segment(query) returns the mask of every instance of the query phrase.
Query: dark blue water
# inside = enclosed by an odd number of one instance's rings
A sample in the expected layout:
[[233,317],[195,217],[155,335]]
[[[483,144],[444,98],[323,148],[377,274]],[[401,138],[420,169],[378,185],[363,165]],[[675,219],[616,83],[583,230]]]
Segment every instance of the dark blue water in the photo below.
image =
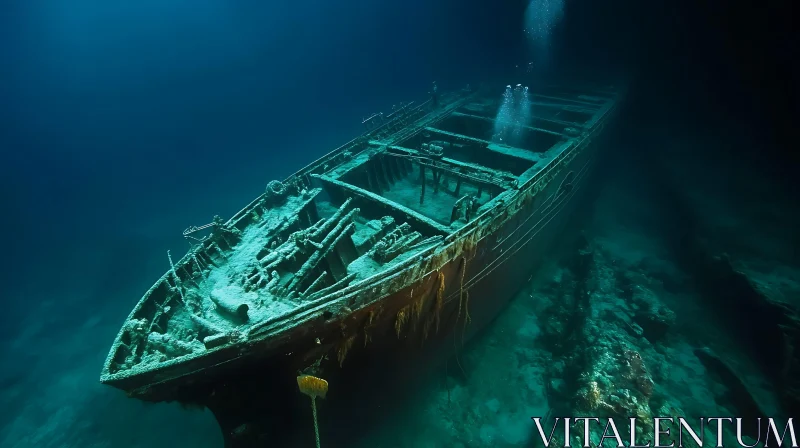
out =
[[[124,4],[94,0],[32,1],[0,5],[0,228],[4,236],[0,328],[0,445],[12,447],[218,446],[221,440],[210,413],[187,413],[174,406],[145,406],[97,384],[100,368],[119,325],[140,296],[167,267],[166,250],[183,251],[187,246],[180,233],[185,227],[208,223],[214,215],[230,216],[262,191],[268,180],[281,179],[361,132],[361,119],[405,100],[424,100],[433,80],[445,89],[522,76],[531,62],[537,74],[573,79],[594,73],[626,80],[632,87],[628,119],[642,143],[648,129],[659,129],[660,135],[692,135],[698,129],[736,129],[753,142],[762,143],[765,156],[757,161],[783,181],[798,157],[782,151],[796,104],[789,61],[795,48],[786,42],[784,14],[745,7],[726,9],[722,2],[654,2],[549,2],[564,9],[548,26],[546,52],[530,42],[526,30],[542,16],[526,14],[526,1],[273,1],[145,0]],[[708,151],[732,159],[759,149],[704,146]]]
[[[206,223],[215,214],[230,215],[274,178],[281,178],[361,132],[360,119],[401,101],[423,98],[432,80],[455,87],[488,76],[508,61],[503,49],[514,51],[515,17],[507,15],[487,24],[480,15],[491,8],[480,5],[465,7],[454,2],[381,4],[362,2],[345,5],[322,2],[221,5],[215,2],[146,2],[123,6],[83,0],[76,2],[35,2],[11,7],[6,16],[4,110],[8,115],[3,183],[11,203],[5,207],[16,237],[10,245],[31,262],[45,256],[62,258],[79,248],[103,247],[111,251],[128,251],[144,242],[176,235],[183,226]],[[53,275],[65,282],[71,275],[56,271]]]

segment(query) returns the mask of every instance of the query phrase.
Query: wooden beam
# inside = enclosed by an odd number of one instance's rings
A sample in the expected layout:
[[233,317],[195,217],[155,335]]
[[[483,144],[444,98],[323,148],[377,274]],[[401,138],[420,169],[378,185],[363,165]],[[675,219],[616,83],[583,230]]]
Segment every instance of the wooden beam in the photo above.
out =
[[426,225],[439,232],[446,235],[451,233],[453,230],[409,208],[388,199],[384,197],[355,186],[324,175],[316,174],[310,175],[324,182],[345,190],[355,195],[371,201],[377,205],[392,209],[413,218],[420,223]]
[[425,130],[435,133],[480,144],[489,151],[507,156],[525,160],[532,162],[537,162],[540,160],[540,156],[536,152],[520,148],[499,144],[489,141],[438,129],[431,127],[426,127]]
[[490,141],[462,134],[446,131],[433,127],[428,126],[428,127],[423,128],[427,131],[438,134],[444,135],[471,142],[480,144],[486,146],[493,143]]
[[[509,172],[497,170],[475,163],[468,163],[442,156],[441,161],[458,168],[470,171],[487,174],[501,178],[509,182],[512,182],[519,179]],[[386,148],[396,151],[404,153],[410,156],[419,157],[423,157],[419,151],[401,146],[391,145]],[[387,155],[392,155],[392,153],[388,151]],[[461,175],[466,173],[457,173]]]
[[[496,121],[494,119],[482,116],[470,114],[459,112],[455,112],[452,116],[460,116],[467,117],[484,121],[492,122]],[[531,126],[521,125],[523,128],[537,132],[541,132],[546,133],[553,135],[560,136],[565,136],[565,134],[558,132],[548,130]]]
[[584,85],[579,87],[563,85],[549,85],[551,86],[546,86],[541,90],[538,89],[534,94],[542,94],[547,93],[553,95],[571,95],[575,96],[584,95],[603,96],[607,100],[612,100],[617,96],[618,90],[612,86],[590,85]]
[[582,128],[585,124],[563,120],[558,120],[558,119],[542,117],[542,116],[533,115],[532,117],[536,120],[545,121],[554,123],[559,124],[565,127]]
[[603,108],[602,107],[590,108],[572,105],[554,103],[536,102],[532,102],[531,105],[535,107],[547,107],[561,110],[562,111],[574,112],[592,115]]
[[597,104],[599,103],[576,99],[568,98],[553,96],[537,94],[533,94],[534,97],[548,99],[558,101],[575,103],[593,107],[599,110],[604,105],[603,103]]

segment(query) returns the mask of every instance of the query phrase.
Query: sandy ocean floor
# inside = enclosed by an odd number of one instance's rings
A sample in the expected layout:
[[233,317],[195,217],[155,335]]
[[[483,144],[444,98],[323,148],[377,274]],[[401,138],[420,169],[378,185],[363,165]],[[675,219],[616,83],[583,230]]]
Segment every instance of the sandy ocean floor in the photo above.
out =
[[[10,339],[0,342],[0,425],[0,446],[12,448],[40,447],[44,448],[67,447],[219,447],[222,440],[212,415],[198,411],[188,412],[175,405],[151,405],[127,399],[124,393],[99,384],[99,374],[110,344],[142,289],[121,291],[118,300],[98,301],[93,279],[82,273],[75,273],[77,277],[91,286],[44,300],[37,297],[23,298],[31,304],[28,314],[21,323],[23,330]],[[102,269],[102,264],[110,262],[112,255],[99,248],[92,256],[95,266],[82,266],[89,272]],[[163,268],[164,261],[159,258],[141,269],[148,272]]]

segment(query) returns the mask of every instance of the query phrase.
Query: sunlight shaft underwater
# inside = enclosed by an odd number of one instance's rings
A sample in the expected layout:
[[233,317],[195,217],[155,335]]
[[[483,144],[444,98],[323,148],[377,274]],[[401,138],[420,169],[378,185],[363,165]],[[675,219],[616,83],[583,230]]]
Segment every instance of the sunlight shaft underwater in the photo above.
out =
[[546,65],[549,57],[549,49],[551,44],[553,31],[556,26],[562,19],[564,15],[564,0],[530,0],[525,12],[524,21],[524,30],[533,55],[537,60],[540,65]]

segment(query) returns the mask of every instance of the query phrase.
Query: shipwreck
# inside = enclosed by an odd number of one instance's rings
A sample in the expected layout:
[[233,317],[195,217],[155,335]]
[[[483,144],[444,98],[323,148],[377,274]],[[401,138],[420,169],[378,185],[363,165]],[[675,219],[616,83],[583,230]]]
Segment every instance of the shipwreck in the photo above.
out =
[[281,181],[270,181],[263,193],[230,218],[187,229],[184,234],[194,245],[181,259],[168,258],[169,267],[137,303],[114,340],[101,374],[100,382],[126,391],[132,397],[148,401],[174,401],[210,408],[222,428],[227,446],[256,446],[276,421],[264,407],[309,405],[297,391],[298,375],[313,375],[330,381],[333,398],[353,356],[377,365],[394,353],[425,351],[455,332],[461,342],[492,320],[529,277],[578,207],[599,159],[599,138],[614,115],[620,94],[609,86],[584,89],[549,87],[534,92],[520,86],[495,89],[465,89],[441,95],[435,87],[427,102],[401,104],[388,113],[366,117],[364,133]]

